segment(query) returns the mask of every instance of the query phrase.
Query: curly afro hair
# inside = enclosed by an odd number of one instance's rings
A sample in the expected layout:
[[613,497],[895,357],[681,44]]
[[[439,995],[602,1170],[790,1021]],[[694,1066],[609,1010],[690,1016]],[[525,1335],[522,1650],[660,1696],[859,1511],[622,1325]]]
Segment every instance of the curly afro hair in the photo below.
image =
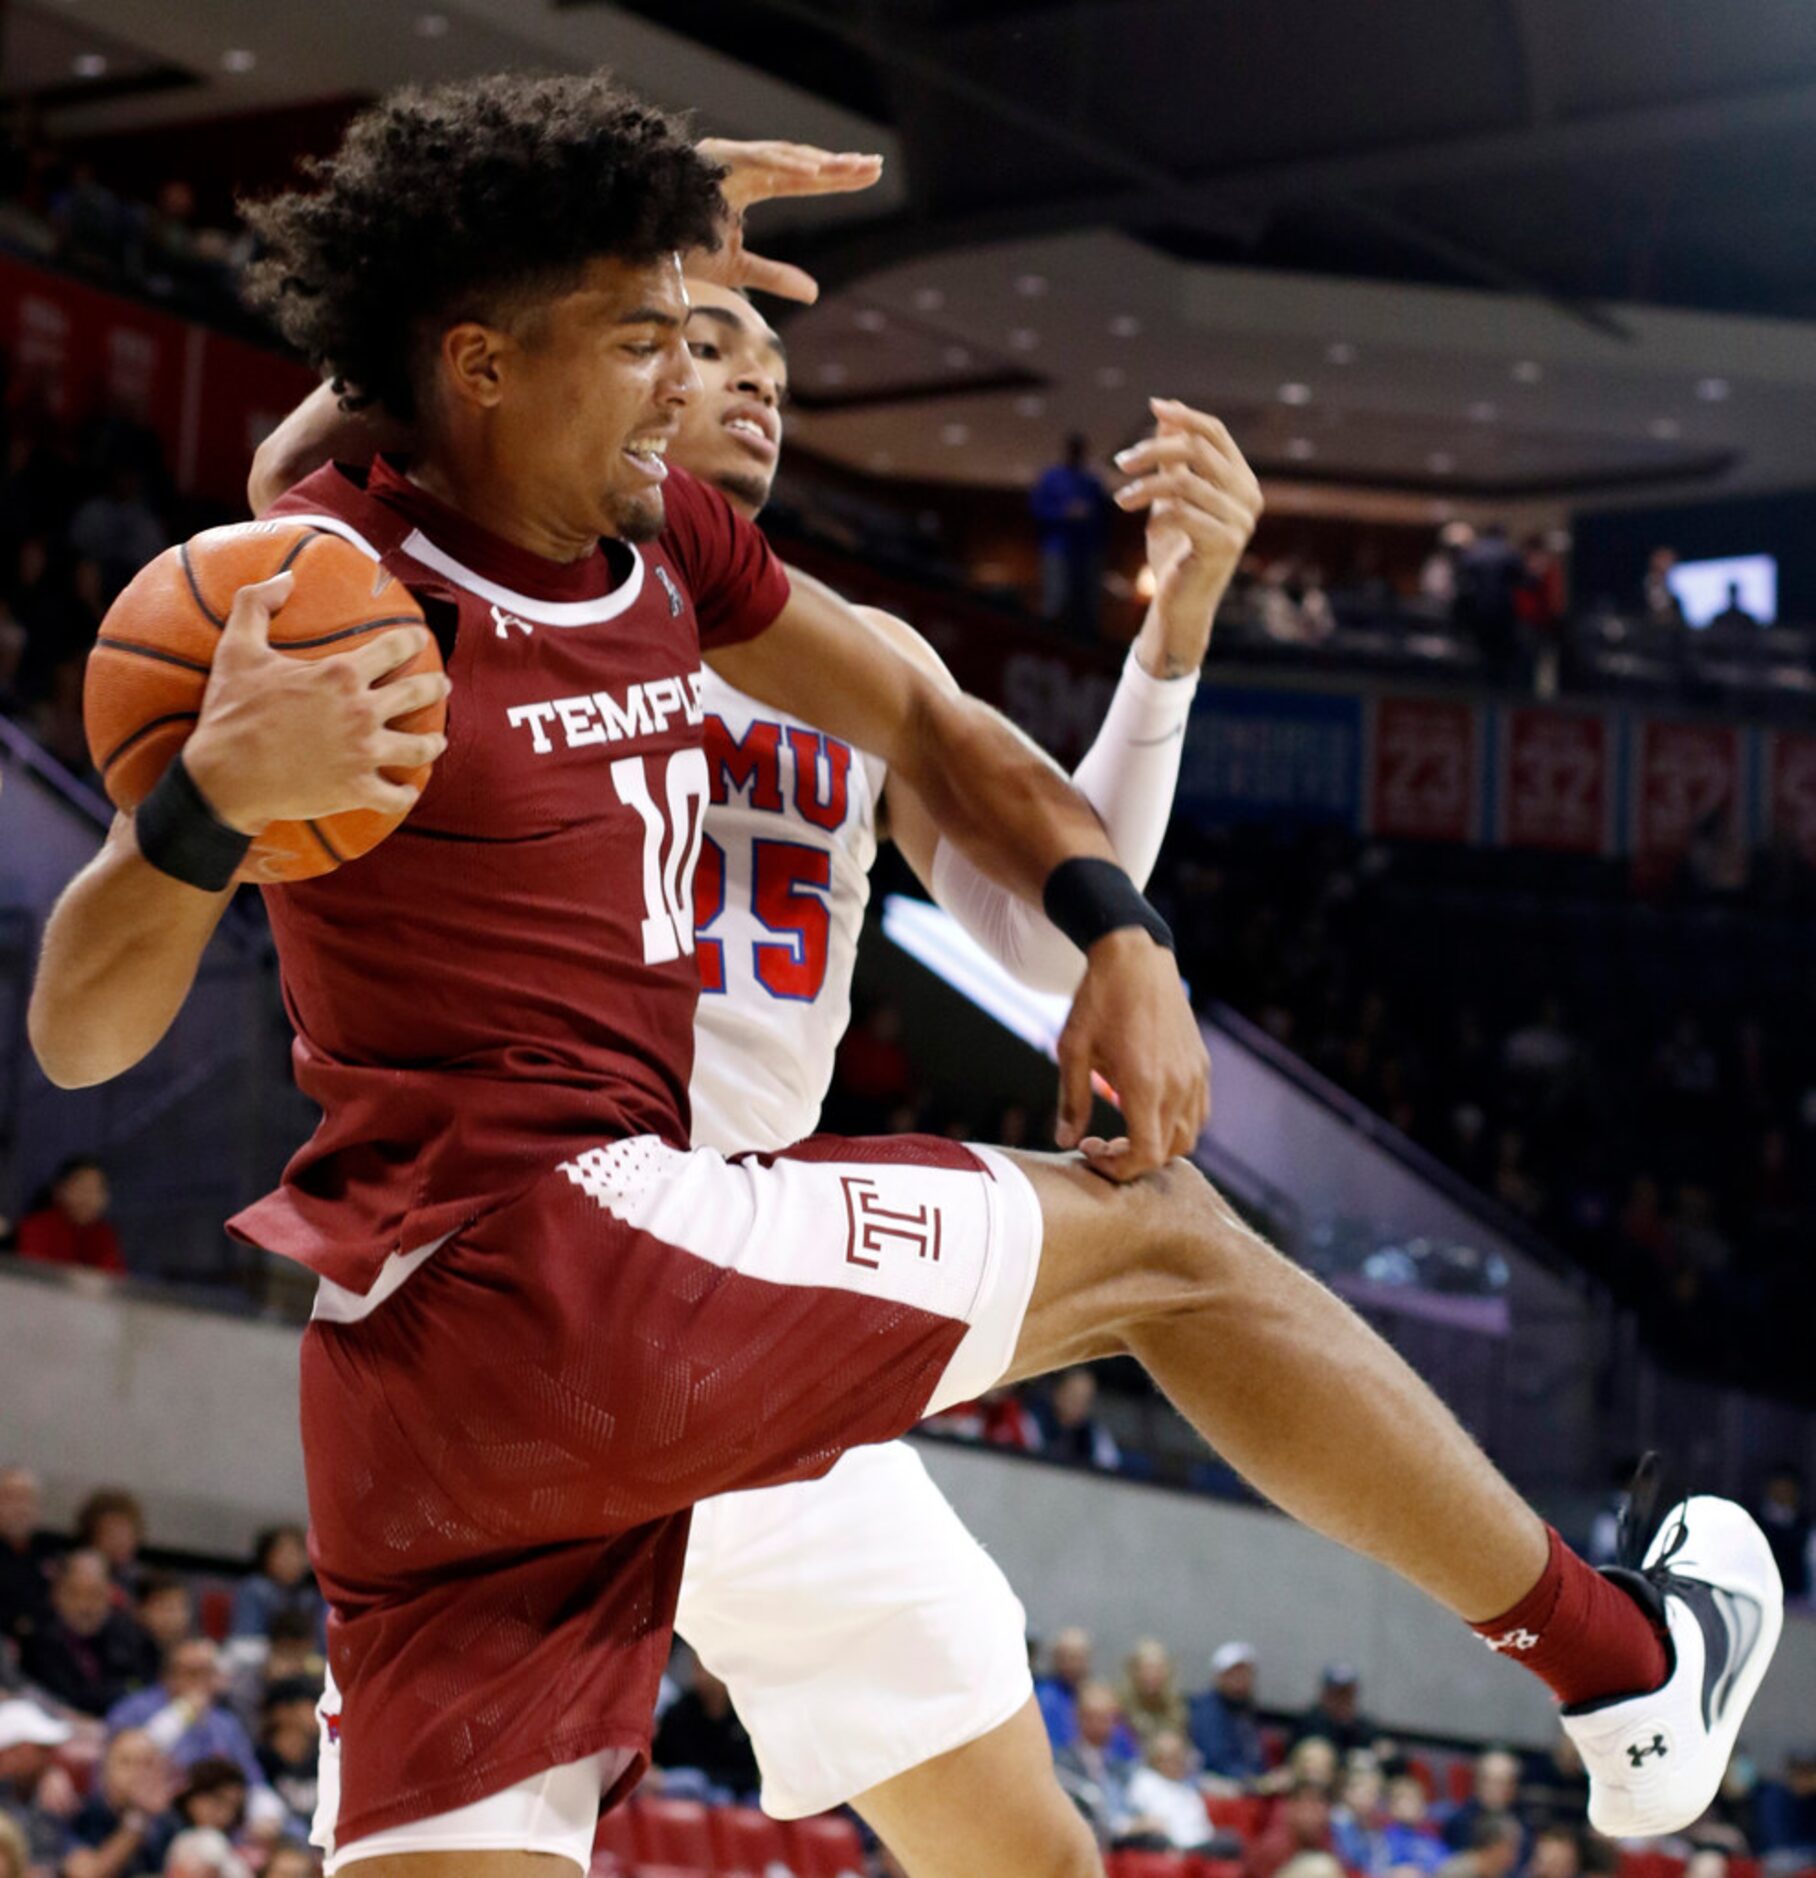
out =
[[336,155],[303,165],[312,188],[241,206],[264,251],[247,276],[248,303],[270,315],[281,334],[330,376],[349,410],[375,403],[403,422],[418,416],[419,369],[446,325],[468,318],[498,321],[528,302],[569,290],[589,261],[608,257],[643,266],[668,253],[718,246],[722,171],[698,155],[683,121],[646,106],[599,75],[542,77],[502,75],[396,92],[354,118]]

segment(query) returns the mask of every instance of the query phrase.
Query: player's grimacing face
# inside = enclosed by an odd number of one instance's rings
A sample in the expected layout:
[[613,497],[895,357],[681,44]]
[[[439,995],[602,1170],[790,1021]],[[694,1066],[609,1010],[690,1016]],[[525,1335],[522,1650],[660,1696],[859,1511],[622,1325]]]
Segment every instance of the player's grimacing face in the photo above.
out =
[[510,454],[522,480],[537,487],[542,509],[578,536],[607,535],[635,541],[650,539],[663,528],[666,455],[686,407],[699,396],[700,379],[683,334],[689,306],[677,258],[640,266],[610,259],[590,262],[581,286],[538,309],[510,359],[508,396],[500,400],[499,448]]
[[752,305],[740,295],[715,284],[689,280],[690,307],[685,336],[701,381],[701,393],[683,409],[673,456],[689,473],[720,488],[746,515],[755,515],[767,502],[777,467],[782,434],[780,408],[787,396],[787,368],[780,340]]

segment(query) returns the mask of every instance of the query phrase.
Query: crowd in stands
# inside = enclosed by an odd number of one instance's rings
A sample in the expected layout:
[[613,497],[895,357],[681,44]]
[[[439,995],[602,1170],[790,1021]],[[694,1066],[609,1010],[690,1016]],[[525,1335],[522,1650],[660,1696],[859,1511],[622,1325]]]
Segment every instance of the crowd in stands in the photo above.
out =
[[[0,1878],[319,1878],[306,1830],[315,1804],[325,1616],[298,1527],[267,1531],[238,1579],[147,1565],[143,1514],[127,1490],[93,1492],[65,1536],[46,1533],[35,1475],[0,1465]],[[1355,1669],[1333,1662],[1302,1712],[1275,1701],[1255,1646],[1234,1638],[1213,1652],[1203,1686],[1188,1681],[1162,1641],[1139,1640],[1113,1680],[1098,1673],[1092,1636],[1068,1627],[1035,1657],[1036,1696],[1062,1783],[1110,1856],[1178,1852],[1202,1858],[1192,1878],[1508,1878],[1754,1878],[1816,1866],[1816,1750],[1766,1779],[1742,1751],[1716,1805],[1680,1839],[1635,1852],[1597,1839],[1583,1825],[1587,1783],[1566,1736],[1532,1753],[1402,1737],[1370,1718]],[[659,1698],[652,1770],[631,1813],[604,1828],[595,1878],[661,1857],[649,1841],[707,1833],[699,1808],[750,1808],[760,1783],[751,1743],[723,1683],[679,1648]],[[828,1840],[885,1878],[897,1869],[847,1823],[826,1822]],[[753,1845],[790,1843],[775,1825],[739,1813],[712,1841],[742,1830]],[[701,1878],[725,1865],[700,1858]]]

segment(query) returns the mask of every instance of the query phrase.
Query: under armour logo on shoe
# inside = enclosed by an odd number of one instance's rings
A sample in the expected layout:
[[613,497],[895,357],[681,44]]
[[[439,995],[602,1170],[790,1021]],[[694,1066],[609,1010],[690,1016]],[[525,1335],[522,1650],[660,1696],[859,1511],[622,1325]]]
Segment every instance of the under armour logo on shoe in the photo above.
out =
[[1537,1647],[1541,1639],[1537,1634],[1523,1628],[1515,1628],[1497,1638],[1484,1639],[1488,1647],[1494,1652],[1527,1651]]
[[1649,1745],[1629,1744],[1626,1749],[1632,1766],[1636,1769],[1640,1769],[1648,1756],[1666,1757],[1667,1751],[1665,1737],[1661,1734],[1655,1734]]

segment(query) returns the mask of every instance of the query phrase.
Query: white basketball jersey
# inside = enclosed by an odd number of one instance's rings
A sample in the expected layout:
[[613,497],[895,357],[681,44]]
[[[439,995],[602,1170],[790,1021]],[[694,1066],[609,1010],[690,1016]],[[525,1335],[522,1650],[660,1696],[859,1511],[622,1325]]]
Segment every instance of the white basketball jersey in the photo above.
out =
[[703,696],[710,793],[694,895],[697,957],[701,978],[691,1096],[693,1141],[725,1151],[779,1149],[814,1131],[832,1073],[835,1050],[849,1022],[851,981],[876,849],[876,810],[886,773],[885,763],[732,688],[708,668]]

